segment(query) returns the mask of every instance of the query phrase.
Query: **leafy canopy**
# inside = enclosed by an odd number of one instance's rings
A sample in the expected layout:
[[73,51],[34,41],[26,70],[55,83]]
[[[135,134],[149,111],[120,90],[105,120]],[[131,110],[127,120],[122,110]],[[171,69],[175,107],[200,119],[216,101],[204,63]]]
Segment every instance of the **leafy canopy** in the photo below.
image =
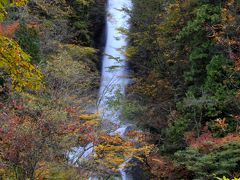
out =
[[[33,65],[29,62],[31,57],[22,50],[16,41],[0,35],[0,68],[5,72],[0,74],[6,79],[6,75],[10,77],[13,85],[14,89],[18,91],[22,91],[23,87],[27,87],[34,90],[39,90],[42,86],[42,82],[43,76],[41,72]],[[7,5],[14,6],[21,6],[25,5],[27,1],[25,0],[16,0],[9,4],[9,0],[1,0],[0,3],[0,21],[2,21],[7,13],[6,12],[6,7]]]
[[20,91],[21,91],[23,87],[27,87],[31,89],[34,89],[39,90],[42,86],[42,80],[43,76],[39,70],[33,65],[29,62],[30,60],[30,56],[23,51],[15,41],[5,37],[1,36],[0,37],[0,68],[4,69],[4,70],[10,77],[15,90]]

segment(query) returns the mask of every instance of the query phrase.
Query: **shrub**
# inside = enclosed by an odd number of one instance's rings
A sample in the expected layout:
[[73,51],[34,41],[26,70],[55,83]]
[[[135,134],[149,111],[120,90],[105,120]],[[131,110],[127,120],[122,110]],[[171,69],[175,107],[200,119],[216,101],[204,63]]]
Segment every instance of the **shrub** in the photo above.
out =
[[175,152],[175,161],[178,166],[183,166],[185,167],[192,172],[195,173],[195,179],[212,179],[214,175],[221,176],[226,175],[230,175],[234,172],[235,172],[239,169],[240,155],[240,142],[238,141],[234,141],[227,143],[217,146],[210,151],[203,151],[198,149],[190,148],[185,149],[187,150]]
[[23,50],[28,53],[31,57],[31,61],[36,64],[40,63],[41,61],[40,43],[40,42],[37,30],[31,27],[27,27],[27,25],[25,21],[21,21],[19,27],[15,33],[15,38]]

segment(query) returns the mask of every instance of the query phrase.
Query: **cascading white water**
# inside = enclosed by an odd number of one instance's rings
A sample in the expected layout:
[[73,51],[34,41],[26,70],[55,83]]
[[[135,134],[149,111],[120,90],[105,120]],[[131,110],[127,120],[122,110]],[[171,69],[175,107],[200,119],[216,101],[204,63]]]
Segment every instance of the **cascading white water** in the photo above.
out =
[[102,119],[106,119],[116,123],[118,123],[118,119],[119,113],[112,109],[108,107],[108,100],[115,96],[116,92],[124,94],[125,88],[128,83],[128,79],[127,77],[128,73],[126,69],[126,63],[124,54],[122,51],[127,44],[126,40],[126,36],[119,32],[119,28],[124,28],[129,29],[128,21],[129,17],[127,13],[121,9],[126,8],[131,8],[131,0],[109,0],[108,3],[107,34],[106,45],[102,65],[102,77],[100,90],[99,107],[102,117]]
[[[129,81],[127,77],[128,75],[124,53],[124,48],[127,45],[126,36],[119,32],[119,28],[129,29],[129,25],[128,23],[129,17],[127,13],[123,10],[124,8],[131,9],[132,4],[130,0],[108,0],[108,5],[107,12],[108,10],[107,27],[107,35],[105,51],[102,64],[102,77],[100,90],[99,95],[99,109],[101,116],[103,120],[108,120],[116,124],[120,124],[119,119],[120,110],[118,111],[108,106],[109,99],[113,98],[118,93],[125,94],[125,89]],[[123,180],[129,180],[133,178],[125,172],[124,167],[127,163],[126,161],[119,169],[121,176]],[[128,125],[122,125],[113,133],[123,136],[126,131],[129,127]]]

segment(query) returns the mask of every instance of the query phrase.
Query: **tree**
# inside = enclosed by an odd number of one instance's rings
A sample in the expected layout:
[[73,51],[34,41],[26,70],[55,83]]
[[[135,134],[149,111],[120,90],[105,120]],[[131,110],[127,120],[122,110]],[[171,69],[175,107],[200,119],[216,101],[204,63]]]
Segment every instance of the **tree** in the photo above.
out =
[[[4,72],[0,73],[3,78],[7,77],[11,77],[11,82],[15,90],[20,91],[22,91],[23,87],[27,87],[34,90],[39,90],[42,86],[42,81],[43,77],[41,72],[33,65],[29,62],[30,60],[30,56],[23,51],[19,46],[17,42],[13,40],[6,37],[4,37],[0,35],[0,67]],[[8,4],[8,0],[4,1],[6,0],[0,2],[0,14],[1,20],[3,19],[6,14],[6,12],[5,8]],[[12,6],[21,6],[25,5],[26,1],[24,0],[17,0],[19,1],[14,1],[9,5]]]
[[2,77],[8,77],[8,75],[11,79],[11,82],[15,90],[20,91],[22,91],[23,87],[27,87],[34,90],[38,90],[42,88],[42,82],[43,76],[41,72],[33,65],[30,62],[30,56],[23,51],[15,41],[2,36],[0,36],[0,67],[6,72],[1,74]]
[[175,155],[175,161],[177,165],[186,167],[189,170],[195,174],[195,179],[208,179],[213,178],[214,175],[221,176],[226,175],[233,176],[235,171],[235,173],[237,173],[239,169],[239,163],[238,165],[240,152],[239,149],[239,140],[236,141],[232,140],[231,142],[227,142],[221,145],[214,144],[214,142],[208,141],[206,139],[205,144],[207,148],[208,144],[209,144],[210,148],[212,145],[212,148],[203,150],[193,148],[189,148],[186,150],[182,151],[178,151]]

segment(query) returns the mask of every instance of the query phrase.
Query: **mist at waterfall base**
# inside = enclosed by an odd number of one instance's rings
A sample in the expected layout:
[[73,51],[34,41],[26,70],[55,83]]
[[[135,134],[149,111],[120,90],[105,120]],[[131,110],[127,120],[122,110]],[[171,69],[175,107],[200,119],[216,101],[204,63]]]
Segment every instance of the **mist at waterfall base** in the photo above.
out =
[[[119,30],[119,28],[129,29],[129,23],[128,25],[129,15],[123,9],[132,9],[132,4],[131,0],[108,0],[107,13],[106,42],[106,44],[102,61],[102,71],[101,84],[99,93],[98,108],[102,120],[110,121],[120,127],[117,129],[113,130],[111,134],[118,134],[124,136],[125,132],[132,129],[132,125],[124,124],[120,122],[119,118],[121,111],[111,107],[109,107],[109,100],[116,97],[115,96],[119,93],[123,95],[125,94],[125,89],[129,82],[128,75],[126,59],[124,53],[125,47],[127,46],[126,35],[122,34]],[[72,164],[76,164],[82,158],[86,160],[92,153],[94,150],[91,143],[84,147],[77,147],[73,148],[68,154],[68,156]],[[119,168],[122,180],[129,180],[133,179],[130,174],[125,171],[125,166],[129,160],[126,160]],[[88,179],[99,179],[96,177],[91,177]]]

